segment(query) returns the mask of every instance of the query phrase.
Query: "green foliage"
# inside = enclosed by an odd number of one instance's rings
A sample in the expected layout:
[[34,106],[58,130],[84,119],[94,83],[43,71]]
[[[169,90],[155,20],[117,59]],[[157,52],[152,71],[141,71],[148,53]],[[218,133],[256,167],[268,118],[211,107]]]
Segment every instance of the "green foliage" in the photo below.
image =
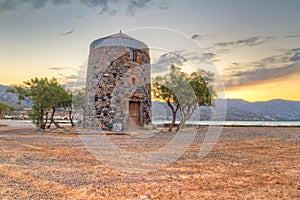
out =
[[14,111],[16,109],[2,102],[0,102],[0,117],[4,114],[8,112]]
[[71,94],[62,87],[55,78],[49,80],[46,78],[35,78],[24,82],[24,85],[16,86],[13,89],[9,89],[5,92],[11,92],[17,94],[20,101],[21,100],[28,99],[32,101],[33,104],[32,109],[30,116],[33,121],[36,125],[42,129],[45,129],[44,115],[47,110],[53,109],[52,118],[53,119],[54,114],[56,107],[66,107],[71,105],[72,99]]
[[168,131],[172,131],[175,124],[176,116],[177,111],[180,110],[181,120],[177,127],[177,131],[178,130],[183,127],[185,123],[191,116],[198,106],[208,106],[212,105],[214,96],[216,96],[213,87],[213,74],[202,70],[199,70],[190,74],[185,73],[181,71],[181,69],[176,67],[172,65],[169,73],[163,76],[159,76],[155,77],[152,81],[152,85],[153,97],[156,99],[165,101],[170,108],[172,112],[172,121]]
[[80,88],[82,89],[75,90],[71,95],[71,101],[72,105],[71,106],[71,110],[69,110],[69,117],[71,124],[72,128],[73,127],[76,125],[73,123],[73,119],[74,117],[79,121],[81,120],[80,117],[79,117],[83,110],[84,98],[84,88]]
[[189,82],[194,91],[195,95],[197,98],[197,102],[199,106],[212,106],[213,104],[213,98],[216,97],[216,93],[214,90],[214,85],[213,87],[214,79],[214,74],[210,72],[207,72],[203,70],[199,70],[195,72],[194,72],[189,75]]
[[61,127],[54,121],[54,115],[58,107],[62,108],[71,107],[72,101],[72,95],[69,91],[65,90],[61,85],[60,86],[56,79],[51,79],[48,83],[48,85],[47,96],[51,97],[47,102],[50,108],[52,109],[50,125],[49,123],[48,128],[50,128],[53,122],[57,128]]
[[173,65],[172,65],[169,73],[162,77],[163,76],[158,76],[152,79],[152,87],[153,97],[156,99],[160,100],[165,101],[170,108],[172,112],[172,121],[169,127],[169,131],[173,131],[172,130],[175,124],[176,118],[176,114],[178,110],[180,107],[180,95],[176,95],[176,93],[179,93],[180,87],[180,82],[185,75],[186,75]]

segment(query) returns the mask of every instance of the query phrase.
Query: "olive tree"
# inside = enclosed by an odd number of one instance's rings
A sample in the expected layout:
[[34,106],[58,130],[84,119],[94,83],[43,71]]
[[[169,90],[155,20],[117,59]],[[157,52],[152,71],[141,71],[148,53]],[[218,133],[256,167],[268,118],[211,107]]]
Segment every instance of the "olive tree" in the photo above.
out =
[[55,78],[48,80],[48,78],[34,78],[27,81],[25,81],[23,85],[18,86],[14,86],[14,88],[7,89],[6,93],[7,92],[11,92],[17,94],[20,101],[21,100],[28,99],[33,103],[32,110],[30,116],[33,121],[39,128],[44,129],[46,128],[48,110],[51,109],[51,120],[48,126],[49,129],[52,123],[59,127],[58,123],[54,122],[54,116],[55,112],[58,107],[68,107],[71,103],[71,94],[62,87]]
[[1,102],[0,103],[0,118],[2,118],[2,115],[8,112],[14,111],[15,109],[16,108],[12,107],[5,103]]
[[166,102],[170,108],[172,112],[172,119],[171,123],[169,127],[169,131],[172,131],[175,125],[177,111],[181,112],[180,113],[180,121],[177,127],[177,131],[183,127],[184,127],[185,123],[191,116],[197,108],[199,106],[208,106],[212,105],[215,94],[213,87],[213,81],[214,81],[212,73],[201,70],[196,71],[190,74],[181,71],[181,69],[172,65],[169,72],[163,76],[158,76],[152,79],[152,89],[154,97],[159,100]]

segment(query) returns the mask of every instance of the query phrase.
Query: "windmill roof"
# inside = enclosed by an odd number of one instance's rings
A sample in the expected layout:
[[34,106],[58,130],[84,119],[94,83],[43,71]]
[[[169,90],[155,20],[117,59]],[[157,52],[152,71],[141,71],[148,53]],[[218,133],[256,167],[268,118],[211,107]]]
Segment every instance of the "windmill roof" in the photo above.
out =
[[101,38],[96,40],[91,43],[90,48],[91,50],[94,49],[101,47],[116,46],[121,46],[133,48],[138,49],[148,49],[147,45],[144,43],[129,36],[125,34],[120,31],[121,32],[105,37]]

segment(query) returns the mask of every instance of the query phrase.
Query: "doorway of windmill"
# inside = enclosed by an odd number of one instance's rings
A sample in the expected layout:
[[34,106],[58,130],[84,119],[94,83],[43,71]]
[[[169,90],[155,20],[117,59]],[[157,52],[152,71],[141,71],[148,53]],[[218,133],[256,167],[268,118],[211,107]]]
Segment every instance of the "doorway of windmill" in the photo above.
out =
[[141,126],[141,114],[140,110],[141,106],[141,102],[139,101],[129,101],[129,122],[128,127],[131,128],[136,128],[140,126]]

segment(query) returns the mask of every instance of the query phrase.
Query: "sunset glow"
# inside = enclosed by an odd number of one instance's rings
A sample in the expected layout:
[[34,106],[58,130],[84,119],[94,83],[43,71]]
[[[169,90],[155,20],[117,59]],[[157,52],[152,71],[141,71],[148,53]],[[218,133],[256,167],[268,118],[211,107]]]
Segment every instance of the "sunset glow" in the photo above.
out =
[[[37,1],[26,1],[12,0],[9,5],[0,1],[0,55],[0,85],[14,85],[35,77],[55,77],[62,83],[72,85],[76,80],[85,78],[83,74],[79,74],[78,69],[86,67],[90,43],[96,39],[116,33],[121,31],[146,43],[150,48],[153,74],[160,74],[172,64],[179,66],[185,71],[190,72],[198,66],[208,70],[213,69],[205,66],[214,66],[214,73],[218,73],[224,84],[227,98],[237,98],[252,101],[262,101],[274,99],[300,100],[300,95],[298,91],[300,87],[300,22],[299,1],[230,1],[200,1],[196,0],[184,1],[166,1],[152,0],[137,4],[132,1],[43,1],[44,3]],[[193,50],[197,46],[201,51]],[[264,5],[269,5],[267,10]]]
[[226,98],[231,98],[231,99],[235,98],[238,99],[242,98],[243,99],[251,102],[258,101],[266,101],[274,99],[280,99],[293,100],[300,101],[300,92],[298,92],[300,87],[299,81],[300,79],[300,75],[296,75],[291,77],[287,80],[282,80],[276,81],[276,80],[271,82],[248,86],[247,86],[226,90]]

